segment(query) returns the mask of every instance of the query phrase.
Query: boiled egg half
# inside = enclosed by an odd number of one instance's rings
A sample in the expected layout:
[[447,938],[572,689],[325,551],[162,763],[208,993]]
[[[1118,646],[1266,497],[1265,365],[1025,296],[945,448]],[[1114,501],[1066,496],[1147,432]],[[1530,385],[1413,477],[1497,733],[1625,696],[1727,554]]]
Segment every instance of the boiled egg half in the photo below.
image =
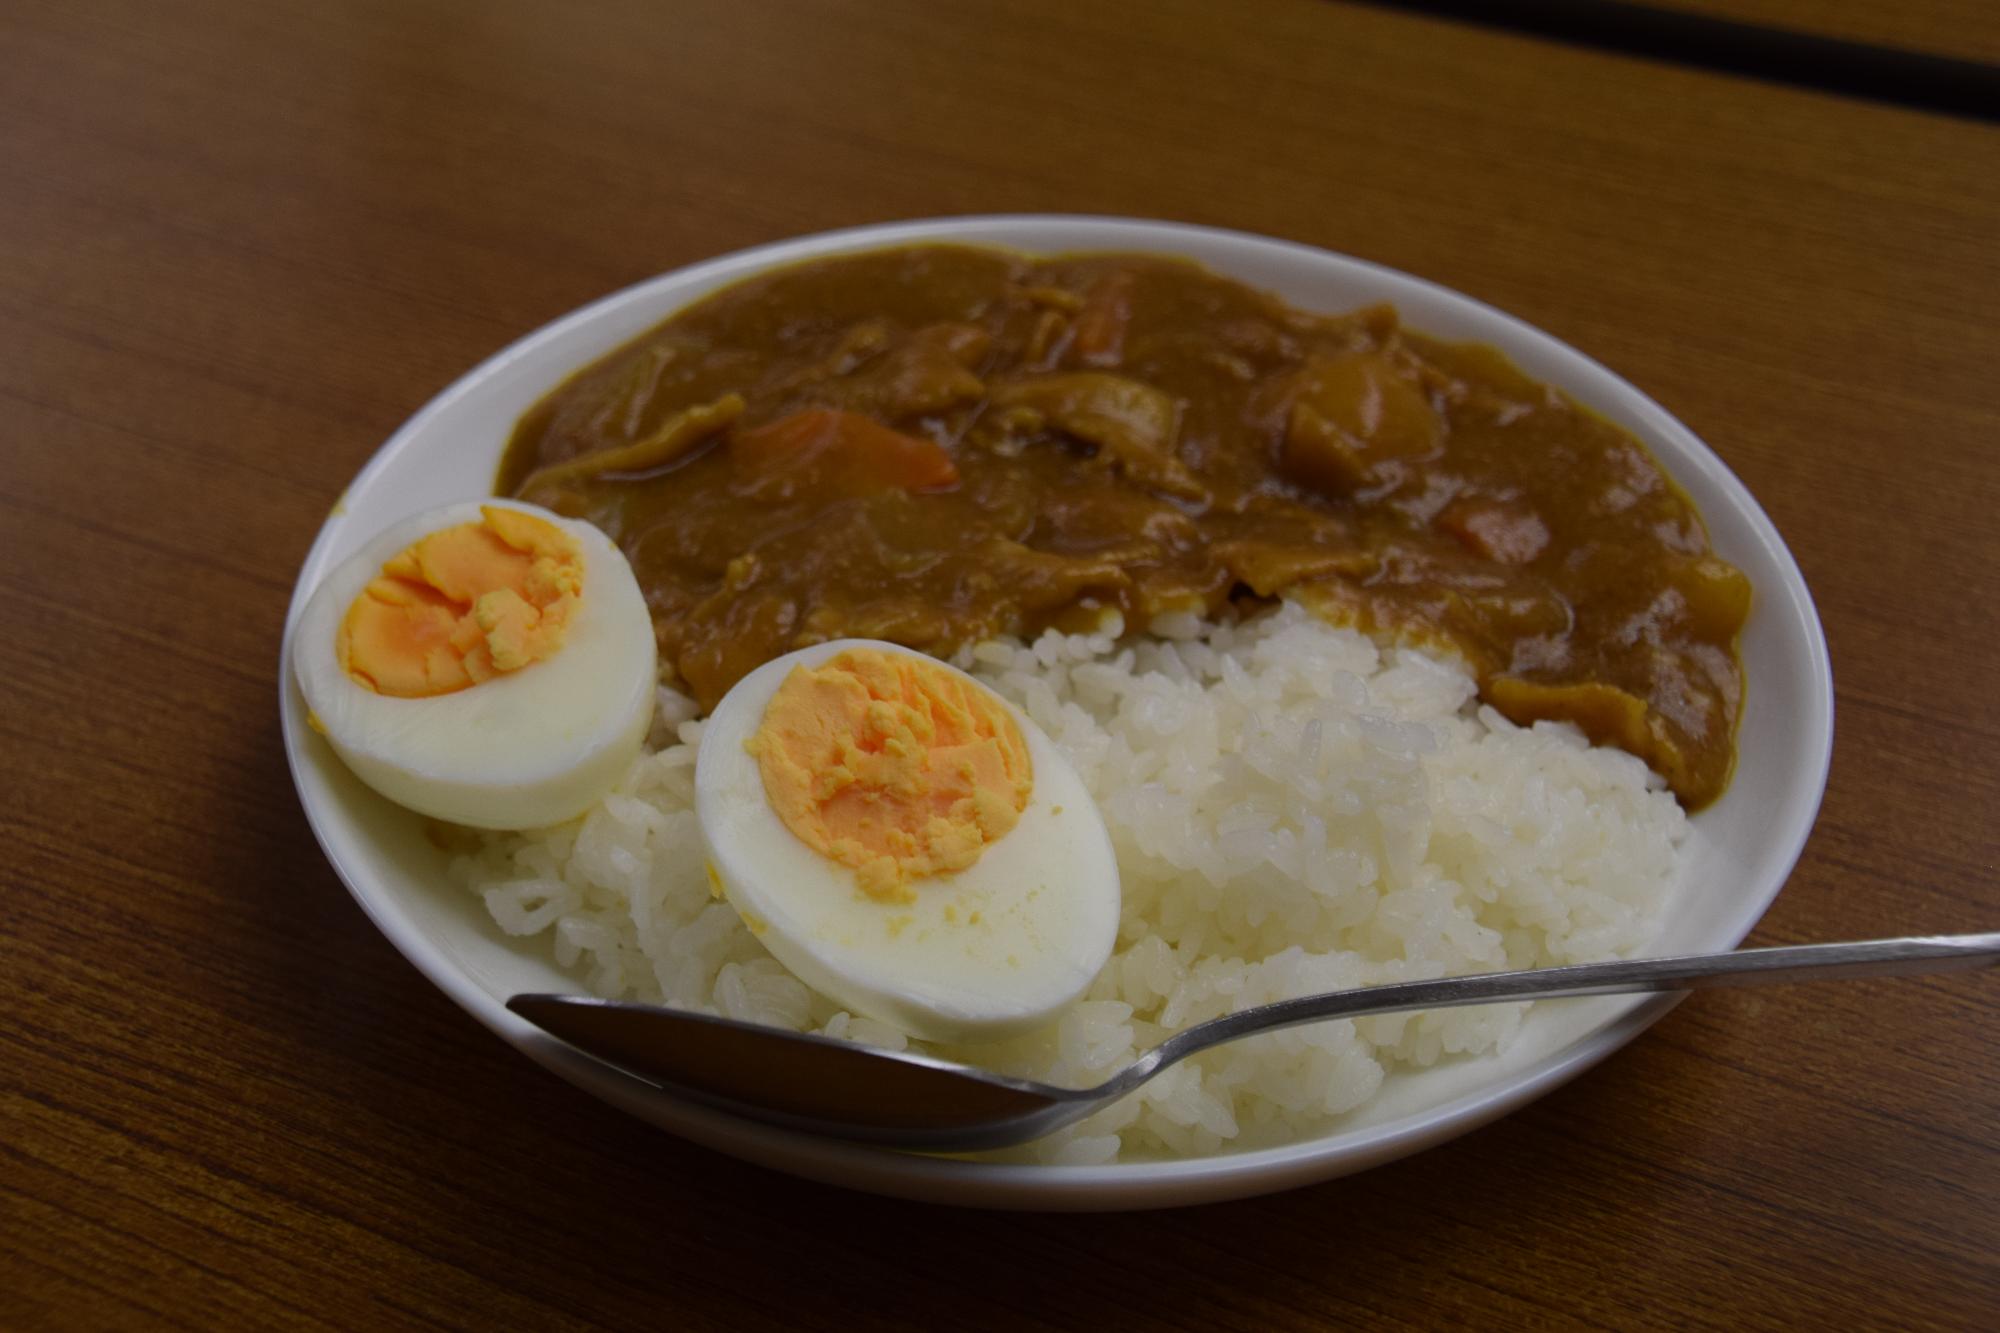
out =
[[382,795],[422,814],[475,827],[513,829],[547,826],[580,815],[624,773],[645,740],[658,685],[655,640],[643,596],[622,553],[599,529],[520,502],[494,499],[453,505],[418,514],[387,529],[322,580],[297,621],[292,646],[294,669],[314,726],[355,774]]
[[769,950],[801,980],[850,1009],[935,1041],[976,1041],[1011,1035],[1047,1021],[1086,990],[1114,946],[1120,907],[1119,872],[1105,826],[1079,775],[1043,732],[975,678],[925,655],[887,642],[842,639],[791,653],[752,671],[727,694],[705,724],[696,765],[696,805],[715,885]]

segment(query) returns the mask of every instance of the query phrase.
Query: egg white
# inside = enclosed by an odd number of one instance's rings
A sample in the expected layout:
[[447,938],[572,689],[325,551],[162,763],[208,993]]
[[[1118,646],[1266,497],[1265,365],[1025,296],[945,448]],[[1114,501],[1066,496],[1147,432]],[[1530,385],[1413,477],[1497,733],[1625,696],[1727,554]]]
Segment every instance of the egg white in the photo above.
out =
[[[434,509],[395,523],[325,577],[297,622],[292,645],[296,677],[316,725],[342,760],[369,786],[400,805],[441,820],[490,829],[526,829],[556,824],[582,813],[621,777],[641,747],[650,722],[658,685],[655,639],[644,598],[622,553],[596,527],[520,502],[488,498]],[[556,525],[578,542],[583,558],[582,590],[559,649],[548,657],[455,693],[425,698],[380,695],[349,677],[337,661],[336,634],[348,608],[391,557],[431,532],[478,520],[485,505],[532,514]]]
[[815,665],[848,648],[867,648],[907,656],[963,673],[896,644],[842,639],[795,652],[759,667],[731,690],[705,724],[696,766],[696,809],[718,886],[761,942],[801,980],[850,1009],[933,1041],[975,1041],[999,1038],[1039,1026],[1082,995],[1114,947],[1120,911],[1119,873],[1108,833],[1082,778],[1038,726],[1006,704],[1026,742],[1032,765],[1032,795],[1017,824],[962,872],[916,880],[913,903],[882,902],[861,892],[853,870],[818,853],[792,833],[768,803],[758,760],[746,749],[777,689],[796,666]]

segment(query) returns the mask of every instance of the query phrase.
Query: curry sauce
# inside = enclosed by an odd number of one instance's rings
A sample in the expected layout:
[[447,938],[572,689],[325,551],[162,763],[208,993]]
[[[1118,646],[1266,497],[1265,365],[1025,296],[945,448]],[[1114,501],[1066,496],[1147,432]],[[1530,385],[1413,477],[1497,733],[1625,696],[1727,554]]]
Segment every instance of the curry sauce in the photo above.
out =
[[1748,580],[1712,553],[1700,516],[1635,438],[1519,372],[1490,347],[1441,343],[1402,328],[1390,307],[1315,315],[1180,260],[1095,254],[1046,260],[975,248],[927,245],[835,258],[771,272],[712,295],[575,375],[522,417],[503,462],[499,490],[599,524],[626,553],[648,598],[663,658],[706,710],[756,665],[796,648],[838,637],[882,638],[940,655],[987,636],[1092,627],[1112,608],[1134,629],[1182,612],[1209,615],[1290,595],[1340,623],[1462,657],[1476,672],[1483,698],[1515,722],[1561,718],[1648,761],[1691,809],[1714,799],[1728,782],[1743,683],[1735,642],[1750,605]]

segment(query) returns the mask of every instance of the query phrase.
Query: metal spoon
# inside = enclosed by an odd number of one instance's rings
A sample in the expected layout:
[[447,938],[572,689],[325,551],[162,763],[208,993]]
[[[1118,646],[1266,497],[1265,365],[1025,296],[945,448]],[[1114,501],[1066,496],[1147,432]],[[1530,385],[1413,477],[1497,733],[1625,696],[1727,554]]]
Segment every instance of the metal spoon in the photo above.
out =
[[507,1007],[568,1044],[659,1087],[756,1120],[832,1137],[934,1152],[988,1149],[1028,1142],[1085,1117],[1193,1053],[1246,1036],[1318,1021],[1503,1001],[1641,993],[1982,968],[2000,962],[2000,932],[1787,947],[1536,969],[1392,984],[1281,1001],[1223,1016],[1181,1031],[1096,1087],[1070,1090],[929,1057],[650,1005],[553,994],[516,994]]

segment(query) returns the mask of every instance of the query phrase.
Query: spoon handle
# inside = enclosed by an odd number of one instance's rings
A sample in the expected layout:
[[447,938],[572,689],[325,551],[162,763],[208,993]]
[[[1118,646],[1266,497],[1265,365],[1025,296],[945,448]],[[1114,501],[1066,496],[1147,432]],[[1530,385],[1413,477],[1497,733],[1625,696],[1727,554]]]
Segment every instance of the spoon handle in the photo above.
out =
[[1721,953],[1585,964],[1398,983],[1276,1002],[1222,1017],[1181,1032],[1134,1065],[1141,1081],[1188,1054],[1245,1036],[1330,1019],[1517,1000],[1599,996],[1976,969],[2000,963],[2000,932],[1752,949]]

